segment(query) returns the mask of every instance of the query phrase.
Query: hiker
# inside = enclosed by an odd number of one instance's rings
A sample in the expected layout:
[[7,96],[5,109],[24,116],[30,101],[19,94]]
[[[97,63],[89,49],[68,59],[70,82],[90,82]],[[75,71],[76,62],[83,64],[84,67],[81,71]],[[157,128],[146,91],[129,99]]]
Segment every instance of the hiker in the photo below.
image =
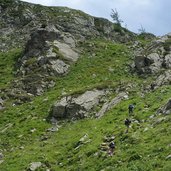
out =
[[125,125],[127,128],[126,133],[128,133],[129,127],[131,123],[131,119],[130,121],[127,117],[125,120]]
[[113,142],[114,141],[110,142],[109,147],[109,152],[108,152],[111,157],[114,153],[115,145],[115,143]]
[[130,104],[128,108],[129,112],[129,117],[132,113],[133,115],[134,105],[132,104]]

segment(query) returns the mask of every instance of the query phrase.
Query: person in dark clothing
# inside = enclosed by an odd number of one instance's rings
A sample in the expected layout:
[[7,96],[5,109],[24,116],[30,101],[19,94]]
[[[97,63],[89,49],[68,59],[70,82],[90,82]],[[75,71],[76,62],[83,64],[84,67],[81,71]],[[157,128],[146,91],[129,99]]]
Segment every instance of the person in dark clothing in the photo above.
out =
[[126,133],[128,133],[129,127],[131,123],[131,119],[130,121],[127,117],[125,120],[125,125],[127,128]]
[[132,113],[133,115],[134,105],[132,104],[130,104],[128,108],[129,112],[129,117]]
[[111,143],[110,141],[109,148],[109,155],[112,156],[114,154],[115,144],[113,141]]

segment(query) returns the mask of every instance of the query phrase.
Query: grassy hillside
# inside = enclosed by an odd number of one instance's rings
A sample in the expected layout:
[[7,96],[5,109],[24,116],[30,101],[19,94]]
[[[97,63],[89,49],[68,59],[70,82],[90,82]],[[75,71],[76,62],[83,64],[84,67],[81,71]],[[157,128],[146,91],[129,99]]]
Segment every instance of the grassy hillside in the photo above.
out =
[[[68,75],[56,79],[56,86],[52,89],[48,90],[44,95],[34,98],[33,101],[19,106],[12,106],[13,100],[8,100],[6,104],[6,109],[0,113],[0,148],[4,156],[4,160],[0,165],[0,170],[5,171],[15,171],[26,170],[31,162],[42,162],[43,166],[39,170],[45,171],[48,167],[52,171],[64,170],[65,171],[103,170],[108,171],[147,171],[156,170],[169,171],[171,167],[170,159],[165,158],[170,154],[171,144],[171,135],[169,134],[171,130],[171,116],[156,116],[150,119],[149,117],[154,114],[159,107],[166,102],[171,95],[171,86],[166,86],[149,93],[143,95],[142,85],[147,85],[152,80],[152,76],[145,80],[139,77],[135,74],[131,74],[129,66],[132,62],[133,57],[131,52],[125,45],[119,44],[114,44],[110,42],[99,40],[94,40],[81,45],[88,50],[83,52],[82,57],[72,66]],[[129,91],[129,99],[123,101],[115,107],[110,110],[106,115],[99,119],[90,118],[76,121],[60,121],[60,126],[59,131],[55,132],[46,131],[53,126],[46,121],[51,105],[64,94],[77,94],[93,88],[108,88],[113,90],[111,97],[115,97],[118,86],[123,91]],[[2,77],[0,88],[8,87],[10,80],[14,79],[12,66],[21,53],[21,50],[14,50],[6,54],[0,54],[0,61]],[[116,149],[115,154],[111,157],[100,149],[101,144],[106,136],[115,136]],[[124,124],[124,120],[128,114],[127,108],[130,103],[136,103],[135,111],[133,118],[140,122],[133,122],[128,134],[125,133],[126,128]],[[85,143],[79,145],[79,139],[87,135]],[[130,88],[125,90],[128,84]]]

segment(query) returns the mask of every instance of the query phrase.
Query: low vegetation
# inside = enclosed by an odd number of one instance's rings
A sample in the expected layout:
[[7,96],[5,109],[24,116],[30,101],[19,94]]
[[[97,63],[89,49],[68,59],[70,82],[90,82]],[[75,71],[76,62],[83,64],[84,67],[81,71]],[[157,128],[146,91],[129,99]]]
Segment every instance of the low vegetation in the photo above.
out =
[[[0,122],[0,148],[4,155],[4,160],[0,165],[0,170],[7,171],[13,171],[26,170],[31,162],[42,162],[43,164],[39,170],[45,170],[48,168],[53,171],[64,170],[73,171],[78,170],[85,171],[90,170],[121,171],[147,171],[156,170],[169,171],[171,167],[170,159],[165,159],[170,153],[170,142],[171,138],[170,134],[171,128],[170,124],[171,116],[166,116],[164,120],[160,122],[159,121],[163,116],[157,116],[151,119],[150,116],[154,115],[159,107],[166,102],[171,95],[171,86],[166,86],[146,94],[141,90],[145,81],[147,83],[153,79],[150,77],[146,80],[139,78],[136,74],[132,75],[129,67],[132,62],[132,53],[125,45],[117,44],[102,40],[93,40],[82,45],[84,49],[87,49],[79,60],[72,66],[68,75],[55,79],[56,83],[55,87],[45,92],[42,96],[36,97],[30,102],[17,106],[12,106],[10,101],[6,104],[6,108],[0,114],[1,119]],[[74,94],[83,92],[89,89],[98,88],[108,88],[113,90],[113,96],[115,96],[115,91],[119,86],[121,91],[129,91],[129,99],[123,101],[99,119],[91,118],[75,121],[59,121],[60,129],[56,132],[51,132],[47,130],[53,126],[46,121],[51,105],[64,94]],[[4,88],[8,86],[10,81],[14,79],[13,72],[13,67],[17,58],[22,54],[21,50],[13,50],[5,54],[0,53],[1,77],[0,87]],[[101,144],[106,136],[115,136],[116,150],[112,157],[100,149]],[[127,108],[130,103],[136,103],[136,105],[133,118],[139,122],[133,122],[128,134],[124,133],[126,129],[124,121],[128,114]],[[79,144],[80,138],[84,137],[87,134],[87,143]],[[132,88],[125,90],[128,84]]]

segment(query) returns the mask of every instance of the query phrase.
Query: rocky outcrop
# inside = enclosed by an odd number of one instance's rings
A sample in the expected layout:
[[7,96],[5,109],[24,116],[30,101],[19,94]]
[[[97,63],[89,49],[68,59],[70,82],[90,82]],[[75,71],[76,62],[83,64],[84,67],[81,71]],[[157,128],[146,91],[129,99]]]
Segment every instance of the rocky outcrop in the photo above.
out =
[[[0,16],[1,26],[0,31],[1,35],[0,42],[0,51],[5,51],[13,47],[14,48],[23,46],[28,40],[31,32],[40,28],[44,28],[48,25],[55,25],[60,32],[67,33],[71,34],[76,39],[80,41],[84,41],[85,39],[96,38],[101,38],[101,37],[112,40],[118,42],[127,42],[135,38],[135,34],[132,33],[127,30],[117,26],[106,19],[94,17],[77,10],[70,9],[65,7],[47,7],[39,5],[32,4],[16,0],[8,0],[7,2],[3,1],[0,5],[0,10],[1,14]],[[72,42],[72,39],[65,37],[68,42]],[[12,38],[15,41],[11,41]]]
[[34,95],[40,95],[49,88],[55,85],[54,77],[61,76],[67,74],[72,63],[76,62],[79,56],[78,45],[88,39],[100,38],[109,39],[114,42],[127,42],[135,38],[135,35],[126,29],[119,27],[106,19],[94,17],[77,10],[70,9],[65,7],[45,7],[40,5],[36,5],[16,0],[14,1],[10,0],[1,2],[0,7],[1,16],[0,14],[1,26],[0,31],[1,35],[0,42],[0,51],[6,51],[12,48],[19,48],[17,47],[25,48],[23,55],[16,64],[18,79],[14,81],[14,89],[18,89],[17,92],[30,93]]
[[155,81],[153,81],[149,87],[152,91],[153,90],[164,85],[167,85],[171,83],[171,70],[168,70],[166,71],[162,74],[157,77]]
[[137,71],[140,74],[154,74],[158,73],[162,70],[163,70],[167,69],[171,67],[171,35],[169,34],[159,38],[154,41],[143,50],[140,54],[135,57],[135,62],[134,60],[136,72]]
[[[56,119],[80,119],[93,116],[94,117],[99,118],[101,117],[113,107],[115,106],[123,100],[126,99],[128,99],[128,97],[127,93],[121,92],[123,93],[119,93],[116,97],[111,100],[107,100],[107,99],[106,95],[110,92],[103,90],[90,90],[92,91],[87,91],[83,94],[76,97],[72,96],[63,97],[60,101],[58,101],[53,105],[50,113],[50,117],[52,121],[52,123],[54,119],[56,124]],[[100,109],[96,110],[94,109],[98,107]]]
[[69,68],[69,65],[74,62],[77,61],[78,57],[78,53],[74,51],[75,43],[74,39],[71,34],[69,39],[73,41],[68,42],[69,36],[67,33],[67,37],[61,33],[53,26],[50,26],[45,29],[39,29],[34,32],[31,34],[31,38],[28,42],[25,49],[24,56],[20,58],[18,66],[19,66],[18,74],[24,75],[28,75],[32,72],[36,73],[35,72],[35,68],[37,71],[39,67],[41,71],[41,75],[45,74],[50,75],[61,75],[67,73]]
[[159,109],[158,109],[157,113],[159,114],[160,113],[164,114],[168,115],[166,114],[171,114],[171,99],[169,99],[167,103],[162,107]]
[[51,113],[50,116],[58,119],[68,119],[66,118],[73,119],[81,119],[83,118],[92,116],[95,111],[94,112],[93,108],[99,105],[101,99],[105,94],[106,93],[102,90],[93,90],[91,91],[87,91],[83,94],[80,95],[76,97],[72,96],[62,98],[61,100],[56,102],[52,107]]
[[68,73],[70,65],[75,62],[76,62],[79,56],[75,48],[76,43],[72,35],[60,33],[54,26],[48,26],[47,28],[43,28],[37,30],[31,34],[31,39],[27,42],[23,57],[18,60],[17,66],[18,70],[17,71],[17,75],[23,78],[16,82],[15,87],[22,87],[23,90],[34,95],[40,95],[47,89],[54,86],[55,84],[52,79],[49,79],[49,77],[54,76],[54,77],[64,75]]
[[128,99],[128,97],[127,93],[122,92],[122,93],[119,94],[114,98],[110,101],[108,101],[105,103],[103,105],[99,112],[96,114],[96,117],[99,117],[97,118],[101,117],[108,111],[113,107],[115,106],[123,100],[126,99]]

